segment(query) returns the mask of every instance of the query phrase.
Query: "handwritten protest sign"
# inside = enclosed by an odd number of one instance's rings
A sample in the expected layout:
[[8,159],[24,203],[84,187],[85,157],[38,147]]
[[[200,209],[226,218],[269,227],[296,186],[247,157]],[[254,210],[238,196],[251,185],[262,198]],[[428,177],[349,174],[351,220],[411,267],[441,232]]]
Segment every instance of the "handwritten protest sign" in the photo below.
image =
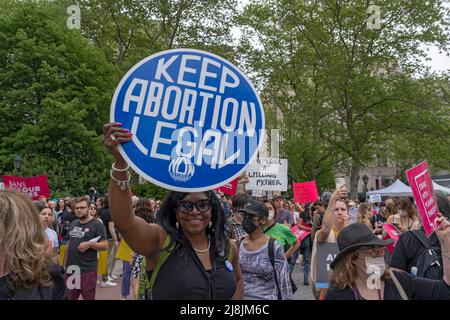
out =
[[49,197],[50,195],[48,183],[46,174],[41,176],[29,177],[5,176],[2,177],[5,187],[5,189],[10,189],[26,193],[31,198],[34,200],[38,200],[39,196]]
[[317,242],[316,263],[316,288],[329,288],[329,273],[331,269],[330,265],[336,257],[339,252],[338,244],[334,243],[325,243]]
[[382,201],[381,195],[380,194],[376,194],[374,195],[370,195],[369,197],[369,201],[372,203],[377,203]]
[[317,200],[318,198],[318,192],[317,188],[316,183],[315,181],[308,181],[310,182],[294,183],[293,188],[294,198],[297,203],[304,204],[308,202],[313,202]]
[[406,171],[406,174],[412,190],[417,207],[422,218],[424,229],[428,237],[436,228],[436,221],[438,217],[438,209],[433,186],[430,174],[428,163],[425,161]]
[[247,164],[257,156],[257,152],[262,142],[265,122],[263,109],[259,96],[248,78],[235,66],[221,57],[203,51],[191,49],[175,49],[157,53],[140,61],[124,76],[116,89],[111,103],[110,122],[118,122],[132,133],[132,141],[119,145],[119,151],[131,167],[142,177],[159,186],[167,189],[185,192],[196,192],[218,188],[240,176]]
[[246,187],[247,190],[279,191],[287,191],[288,187],[288,180],[287,176],[288,168],[288,159],[268,158],[258,158],[255,163],[250,163],[246,169],[249,181]]

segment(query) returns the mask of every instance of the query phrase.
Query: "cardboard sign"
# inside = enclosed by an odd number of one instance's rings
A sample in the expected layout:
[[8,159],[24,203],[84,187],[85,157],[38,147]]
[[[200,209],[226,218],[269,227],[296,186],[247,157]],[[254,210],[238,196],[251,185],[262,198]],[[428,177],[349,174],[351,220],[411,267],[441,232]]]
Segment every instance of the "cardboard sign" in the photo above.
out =
[[389,238],[394,240],[394,243],[390,245],[387,246],[388,249],[391,254],[392,254],[395,246],[400,236],[397,230],[394,225],[390,224],[384,224],[383,227],[383,231],[385,231],[388,237]]
[[43,176],[27,177],[7,176],[3,176],[2,178],[6,189],[10,189],[26,193],[31,198],[34,200],[38,200],[39,196],[44,196],[49,198],[50,194],[47,177],[46,175],[41,175]]
[[111,104],[110,121],[120,123],[132,133],[132,141],[119,145],[119,151],[128,163],[139,175],[163,188],[184,192],[197,192],[218,188],[240,176],[247,164],[257,156],[257,152],[262,142],[265,123],[263,107],[256,91],[245,75],[236,67],[224,59],[211,53],[193,49],[175,49],[157,53],[140,61],[123,77],[115,91]]
[[369,197],[369,201],[372,203],[377,203],[382,201],[381,195],[380,194],[376,194],[374,195],[370,195]]
[[293,189],[294,197],[295,201],[301,204],[305,204],[309,202],[313,202],[317,200],[318,198],[318,192],[317,188],[316,183],[315,181],[308,181],[310,182],[294,183]]
[[339,252],[338,244],[334,243],[325,243],[317,242],[316,261],[317,272],[316,273],[317,277],[316,278],[316,288],[329,288],[329,273],[331,269],[330,266],[331,263],[335,258]]
[[216,189],[217,191],[222,192],[225,194],[233,196],[236,195],[237,187],[239,178],[236,178],[230,182]]
[[300,243],[308,236],[311,232],[303,230],[300,230],[297,225],[296,225],[292,227],[291,230],[296,236]]
[[412,190],[414,198],[423,222],[423,226],[428,237],[436,228],[436,221],[438,217],[438,209],[433,186],[430,174],[428,163],[425,161],[413,168],[406,171],[406,174]]
[[279,191],[287,191],[288,187],[288,159],[266,158],[258,158],[255,163],[250,163],[246,169],[249,181],[246,187],[247,190]]

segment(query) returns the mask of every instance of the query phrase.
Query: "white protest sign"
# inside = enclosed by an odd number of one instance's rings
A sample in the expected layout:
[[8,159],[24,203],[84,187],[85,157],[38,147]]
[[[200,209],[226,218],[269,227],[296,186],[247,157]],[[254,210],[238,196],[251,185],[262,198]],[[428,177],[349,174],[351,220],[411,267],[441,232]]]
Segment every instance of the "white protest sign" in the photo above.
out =
[[252,190],[252,196],[257,197],[262,197],[263,195],[263,191],[261,190]]
[[115,91],[111,104],[110,122],[118,123],[132,133],[132,141],[119,145],[119,151],[133,170],[147,180],[163,188],[184,192],[198,192],[218,188],[240,176],[249,162],[254,159],[263,140],[265,122],[263,106],[255,89],[244,73],[224,59],[211,53],[193,49],[174,49],[157,53],[140,61],[123,77]]
[[288,176],[287,178],[288,163],[288,159],[266,158],[259,158],[254,163],[250,163],[246,169],[249,181],[246,187],[247,190],[279,191],[287,191],[288,187]]
[[371,203],[375,203],[380,202],[382,201],[381,196],[380,194],[376,194],[374,195],[370,195],[369,198]]

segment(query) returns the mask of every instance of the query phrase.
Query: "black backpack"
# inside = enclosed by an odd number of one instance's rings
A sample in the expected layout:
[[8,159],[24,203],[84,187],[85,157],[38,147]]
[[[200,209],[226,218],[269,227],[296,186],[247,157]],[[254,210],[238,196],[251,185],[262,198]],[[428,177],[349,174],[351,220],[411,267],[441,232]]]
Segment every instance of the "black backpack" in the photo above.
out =
[[424,231],[420,230],[414,230],[416,231],[411,231],[413,234],[419,241],[422,245],[423,248],[419,251],[415,258],[415,265],[410,268],[417,267],[417,276],[429,279],[442,280],[443,274],[442,259],[438,253],[440,251],[440,247],[432,247],[429,240]]

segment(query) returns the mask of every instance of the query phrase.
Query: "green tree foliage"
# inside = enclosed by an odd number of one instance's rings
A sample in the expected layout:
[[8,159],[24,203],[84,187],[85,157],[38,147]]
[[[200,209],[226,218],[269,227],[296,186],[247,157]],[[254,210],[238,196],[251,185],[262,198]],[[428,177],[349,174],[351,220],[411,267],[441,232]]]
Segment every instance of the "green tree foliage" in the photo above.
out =
[[231,29],[234,22],[233,18],[236,13],[237,1],[233,0],[77,0],[73,2],[80,6],[82,15],[82,28],[83,34],[104,51],[108,60],[118,66],[123,74],[140,60],[152,54],[163,50],[175,48],[193,48],[213,52],[229,59],[234,58],[234,52],[231,46],[232,42]]
[[[448,104],[443,103],[435,84],[439,79],[424,67],[422,60],[426,55],[423,44],[435,44],[445,51],[449,45],[448,21],[442,1],[423,1],[395,0],[370,2],[354,0],[345,1],[325,0],[321,1],[261,0],[250,2],[239,19],[243,32],[241,47],[241,55],[256,82],[261,85],[263,99],[268,109],[278,107],[284,117],[271,126],[281,127],[283,136],[281,149],[290,161],[290,174],[295,177],[320,177],[322,169],[326,177],[331,170],[349,173],[351,178],[350,190],[356,192],[359,171],[363,166],[372,164],[377,158],[379,149],[392,150],[393,145],[407,153],[396,152],[388,153],[390,160],[416,159],[418,154],[413,156],[414,149],[419,149],[431,140],[443,145],[440,151],[449,147]],[[368,7],[372,4],[379,5],[381,12],[380,28],[368,28]],[[443,154],[426,148],[430,152],[427,156],[431,163],[441,158]],[[418,134],[417,139],[408,137],[412,134]]]
[[145,184],[140,184],[132,186],[132,190],[135,194],[136,196],[141,197],[152,198],[162,200],[165,196],[168,191],[165,189],[157,186],[151,183],[143,183]]
[[50,188],[54,192],[60,194],[83,195],[92,184],[102,191],[106,189],[108,178],[108,166],[110,160],[101,144],[102,125],[108,121],[110,99],[117,80],[117,70],[108,63],[101,52],[80,34],[79,30],[69,30],[66,25],[66,7],[57,2],[12,1],[4,3],[0,15],[0,116],[2,123],[0,130],[0,168],[3,173],[11,173],[14,154],[20,154],[24,160],[20,171],[20,175],[36,175],[48,172]]

